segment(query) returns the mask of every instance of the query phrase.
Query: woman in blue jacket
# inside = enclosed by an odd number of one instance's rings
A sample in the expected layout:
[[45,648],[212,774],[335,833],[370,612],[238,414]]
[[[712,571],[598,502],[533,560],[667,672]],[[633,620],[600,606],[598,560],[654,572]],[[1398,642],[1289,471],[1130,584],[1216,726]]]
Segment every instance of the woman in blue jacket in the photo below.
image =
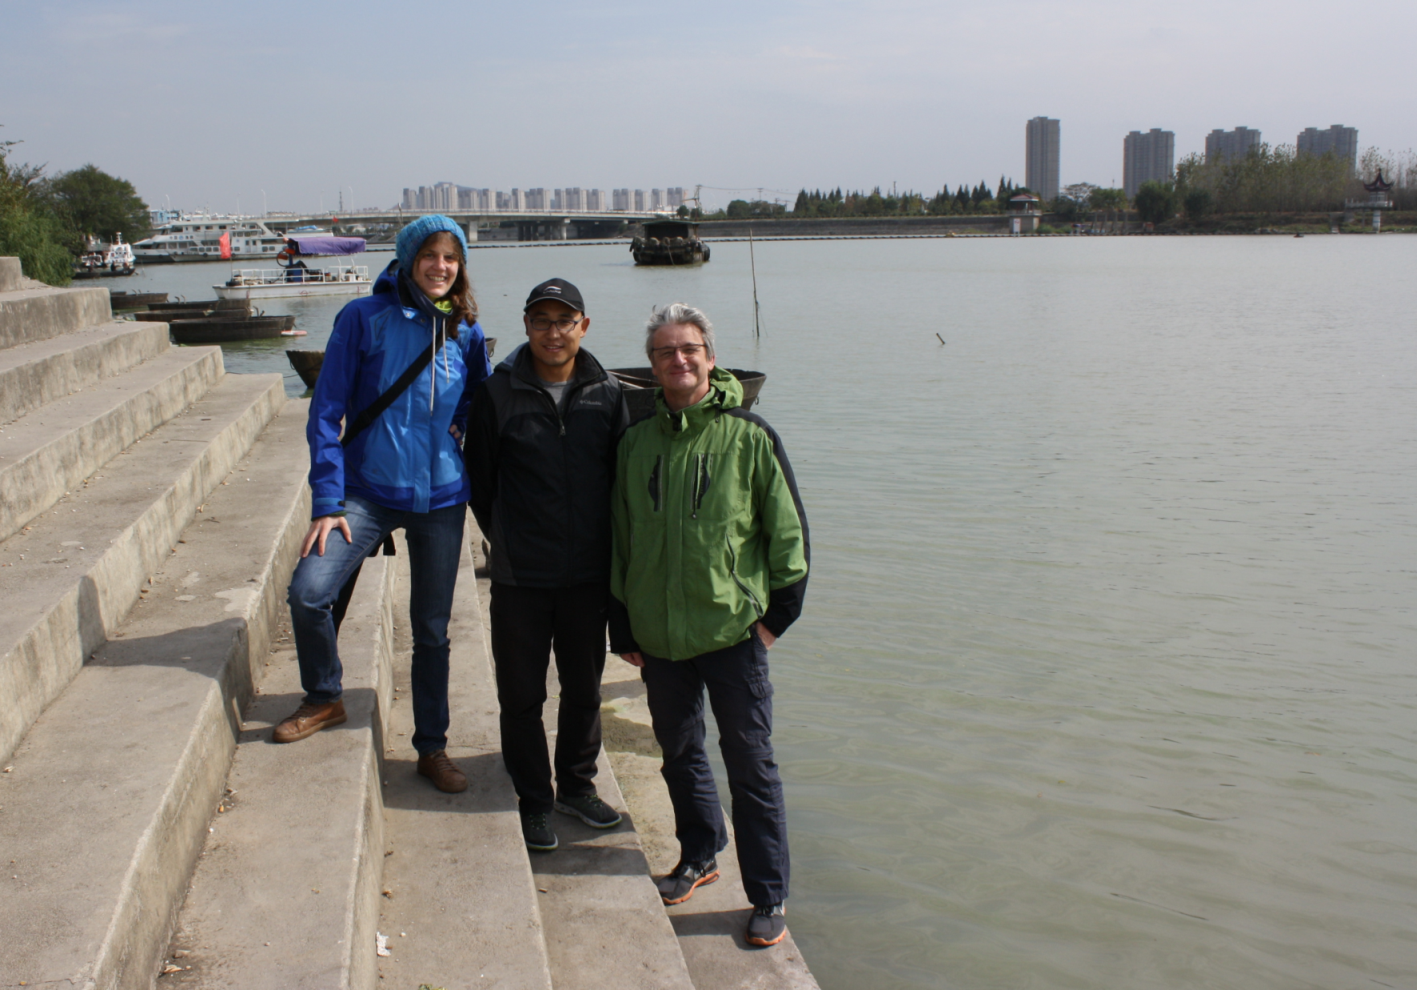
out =
[[[467,780],[447,756],[449,624],[470,487],[459,445],[473,391],[491,372],[466,268],[466,239],[458,225],[445,216],[430,214],[405,227],[398,235],[396,259],[379,277],[370,296],[347,304],[336,319],[310,409],[307,433],[311,456],[312,519],[288,593],[304,694],[302,706],[274,729],[274,742],[293,742],[345,721],[334,609],[341,589],[368,555],[395,529],[405,530],[411,575],[413,745],[419,754],[418,771],[443,791],[465,790]],[[356,433],[361,416],[420,359],[425,365],[383,412]],[[341,444],[341,423],[354,436]]]

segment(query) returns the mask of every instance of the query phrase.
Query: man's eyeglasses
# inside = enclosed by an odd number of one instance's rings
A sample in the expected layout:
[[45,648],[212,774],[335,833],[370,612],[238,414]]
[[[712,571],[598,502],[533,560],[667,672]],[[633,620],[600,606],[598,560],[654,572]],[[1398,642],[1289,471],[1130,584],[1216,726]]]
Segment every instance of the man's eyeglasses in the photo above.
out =
[[539,332],[546,332],[553,327],[562,332],[567,332],[579,324],[582,318],[567,318],[553,319],[546,317],[534,317],[529,319],[529,324],[532,329]]
[[685,344],[673,347],[663,347],[653,348],[651,352],[653,359],[657,361],[670,360],[677,353],[687,360],[691,360],[697,357],[707,349],[705,344]]

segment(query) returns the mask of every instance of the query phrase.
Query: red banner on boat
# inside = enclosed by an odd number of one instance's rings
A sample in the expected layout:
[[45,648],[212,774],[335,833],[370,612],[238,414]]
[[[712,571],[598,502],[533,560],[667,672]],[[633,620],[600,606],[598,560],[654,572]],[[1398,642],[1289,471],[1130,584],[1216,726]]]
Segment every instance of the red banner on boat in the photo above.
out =
[[230,232],[228,231],[222,234],[219,240],[220,250],[220,256],[222,260],[230,260],[232,256],[231,245]]

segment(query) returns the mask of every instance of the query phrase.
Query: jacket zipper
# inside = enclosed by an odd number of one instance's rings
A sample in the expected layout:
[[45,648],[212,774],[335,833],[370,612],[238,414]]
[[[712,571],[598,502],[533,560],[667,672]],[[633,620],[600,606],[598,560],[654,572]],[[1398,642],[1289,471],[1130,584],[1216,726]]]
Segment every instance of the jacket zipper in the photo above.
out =
[[749,588],[741,581],[736,573],[736,557],[730,541],[726,539],[726,543],[730,558],[730,575],[739,589],[745,593],[752,603],[756,613],[760,618],[765,614],[757,598]]

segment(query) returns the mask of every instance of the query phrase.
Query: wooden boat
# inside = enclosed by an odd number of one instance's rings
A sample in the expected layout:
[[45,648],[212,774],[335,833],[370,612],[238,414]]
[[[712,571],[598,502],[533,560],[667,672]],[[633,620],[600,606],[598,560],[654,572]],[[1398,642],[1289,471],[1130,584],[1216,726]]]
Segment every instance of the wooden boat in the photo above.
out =
[[280,336],[283,331],[294,327],[294,315],[275,316],[218,316],[173,320],[169,321],[169,330],[174,341],[181,344],[204,344],[275,338]]
[[132,314],[135,320],[146,322],[167,322],[184,319],[228,317],[262,316],[267,315],[260,311],[252,314],[246,305],[215,308],[191,308],[175,309],[165,304],[160,307],[151,307],[146,311]]
[[[621,382],[632,422],[653,415],[655,411],[655,388],[659,387],[649,367],[608,369]],[[752,408],[767,378],[764,373],[739,369],[724,369],[738,379],[743,391],[742,408],[746,411]]]
[[[324,351],[317,349],[303,349],[293,348],[286,351],[288,361],[308,388],[314,389],[323,361]],[[497,338],[489,336],[486,341],[489,360],[495,351]]]
[[636,265],[657,266],[690,265],[708,262],[710,257],[710,247],[698,237],[698,224],[678,219],[647,220],[643,225],[643,234],[633,238],[630,249]]
[[167,292],[137,293],[122,291],[110,291],[111,308],[115,311],[142,309],[167,302],[168,296]]
[[250,301],[246,299],[210,299],[212,300],[178,301],[170,301],[165,303],[160,307],[150,307],[150,309],[159,308],[170,311],[182,310],[213,311],[211,310],[250,312]]

